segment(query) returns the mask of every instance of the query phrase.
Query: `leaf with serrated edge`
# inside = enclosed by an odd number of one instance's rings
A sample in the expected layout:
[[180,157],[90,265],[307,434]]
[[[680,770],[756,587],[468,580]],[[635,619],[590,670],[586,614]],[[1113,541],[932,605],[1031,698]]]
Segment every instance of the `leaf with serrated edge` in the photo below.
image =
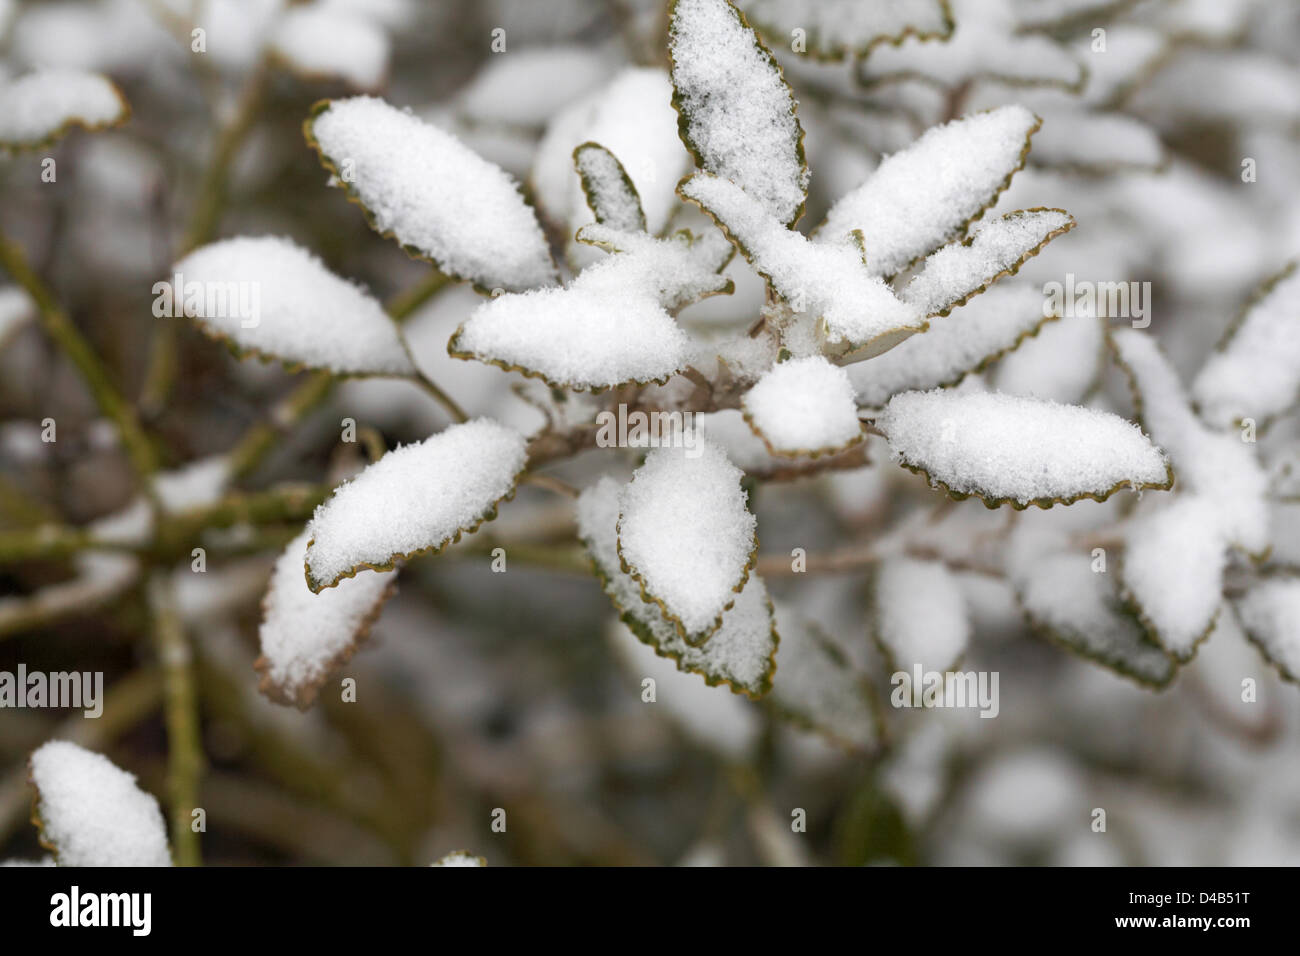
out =
[[630,631],[662,657],[675,661],[679,670],[699,674],[709,686],[726,685],[734,692],[756,699],[770,690],[778,642],[771,605],[763,580],[751,573],[733,607],[724,613],[721,627],[701,646],[693,646],[683,639],[674,623],[666,618],[657,604],[644,601],[640,584],[620,567],[617,545],[617,528],[621,483],[606,475],[581,493],[577,505],[579,534],[597,570],[602,585]]
[[1175,664],[1159,645],[1150,640],[1139,621],[1123,604],[1116,590],[1113,575],[1095,572],[1087,555],[1059,552],[1038,557],[1016,576],[1014,583],[1017,600],[1034,630],[1072,651],[1147,686],[1160,688],[1168,685],[1175,672]]
[[1300,683],[1300,579],[1293,577],[1277,577],[1263,580],[1252,585],[1243,596],[1235,600],[1235,608],[1242,627],[1247,636],[1259,649],[1263,655],[1279,672],[1283,678],[1294,683]]
[[1048,242],[1073,228],[1076,221],[1064,210],[1037,208],[1012,212],[999,219],[974,227],[971,236],[961,242],[948,245],[931,254],[903,291],[901,298],[927,316],[944,315],[984,291],[1000,277],[1015,274],[1028,259],[1036,255]]
[[886,158],[864,183],[835,202],[814,236],[819,243],[847,243],[855,230],[861,231],[867,268],[876,275],[893,276],[942,245],[961,237],[972,223],[991,207],[1023,166],[1040,120],[1022,106],[1005,106],[988,112],[978,113],[930,129],[908,147]]
[[688,644],[697,645],[710,638],[720,627],[724,612],[731,608],[755,564],[757,552],[756,519],[746,506],[747,495],[740,485],[743,474],[718,447],[700,435],[689,431],[680,433],[682,442],[653,449],[621,492],[617,547],[621,569],[636,578],[645,601],[656,603]]
[[108,78],[99,74],[74,70],[50,69],[37,71],[0,85],[0,149],[19,150],[42,148],[58,140],[74,126],[96,131],[124,124],[130,116],[129,106],[119,90]]
[[263,619],[258,633],[262,652],[254,667],[262,675],[258,688],[273,701],[308,709],[327,677],[348,661],[366,638],[384,603],[395,591],[397,573],[364,570],[339,582],[336,587],[313,594],[303,576],[303,562],[311,532],[305,528],[286,548],[274,566],[266,595],[262,601]]
[[479,156],[453,136],[377,98],[362,96],[316,103],[304,125],[304,135],[340,187],[364,209],[373,228],[395,239],[411,256],[428,260],[447,274],[470,282],[482,291],[520,291],[556,283],[557,275],[543,232],[532,209],[525,202],[514,180],[498,167]]
[[[278,360],[293,368],[322,368],[339,374],[406,376],[416,369],[392,320],[374,297],[357,285],[330,272],[318,258],[287,239],[267,236],[229,238],[196,249],[174,265],[168,291],[181,300],[174,305],[195,320],[207,335],[230,345],[238,353]],[[177,276],[184,286],[175,289]]]
[[832,455],[845,450],[863,440],[865,434],[858,416],[853,387],[846,372],[819,355],[777,363],[741,399],[745,420],[773,455],[793,458]]
[[1011,396],[979,393],[958,394],[940,389],[927,392],[906,392],[895,395],[875,421],[887,436],[895,462],[921,475],[956,499],[975,495],[991,508],[1005,503],[1022,510],[1032,504],[1045,508],[1090,497],[1101,502],[1122,487],[1168,489],[1174,478],[1164,457],[1134,424],[1108,412]]
[[779,66],[740,12],[727,0],[674,0],[670,9],[669,52],[674,89],[673,104],[679,114],[679,134],[700,168],[735,183],[785,226],[792,226],[802,214],[807,191],[808,175],[794,99]]
[[306,581],[313,592],[319,592],[364,569],[391,570],[399,560],[423,553],[436,553],[495,516],[498,503],[512,495],[518,478],[526,466],[526,440],[519,433],[486,418],[454,425],[424,441],[394,449],[334,491],[332,498],[318,507],[308,527],[310,539],[305,556]]
[[910,0],[886,2],[863,2],[859,0],[736,0],[750,23],[771,43],[785,45],[792,43],[793,30],[802,30],[806,53],[814,59],[833,61],[866,57],[878,45],[888,43],[896,45],[910,36],[922,41],[946,39],[952,33],[953,23],[947,0]]
[[645,232],[646,222],[639,195],[634,184],[621,163],[609,150],[597,143],[587,141],[574,150],[574,162],[589,206],[598,223],[619,230],[629,232]]

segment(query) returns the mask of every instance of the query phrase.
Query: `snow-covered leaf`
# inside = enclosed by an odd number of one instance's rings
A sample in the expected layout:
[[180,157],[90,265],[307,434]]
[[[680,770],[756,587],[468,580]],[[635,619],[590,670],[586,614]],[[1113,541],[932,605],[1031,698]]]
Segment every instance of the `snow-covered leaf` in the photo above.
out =
[[117,767],[108,758],[66,741],[50,741],[35,751],[29,761],[31,780],[36,789],[35,818],[41,830],[41,842],[55,853],[58,865],[86,867],[171,866],[164,819],[156,798],[138,788],[135,776]]
[[[1044,325],[1033,337],[1018,344],[1014,350],[1001,358],[989,380],[995,391],[1065,403],[1078,402],[1096,382],[1106,352],[1104,322],[1089,310],[1075,309],[1073,313]],[[1003,286],[999,284],[985,292],[961,309],[963,313],[994,295]]]
[[1244,442],[1237,433],[1222,434],[1211,431],[1193,414],[1179,379],[1149,334],[1131,329],[1111,330],[1111,344],[1134,389],[1137,418],[1170,457],[1183,489],[1214,500],[1222,533],[1229,543],[1257,557],[1268,550],[1270,535],[1267,501],[1268,476],[1255,457],[1254,445]]
[[574,150],[574,162],[589,206],[598,223],[614,229],[631,232],[646,231],[646,222],[640,199],[635,186],[622,164],[609,150],[597,143],[587,141]]
[[876,701],[866,676],[856,670],[840,647],[791,608],[778,604],[776,610],[777,627],[781,637],[777,675],[769,698],[780,713],[801,727],[818,732],[834,742],[858,750],[873,750],[881,743],[881,725]]
[[891,276],[942,245],[962,236],[971,222],[980,217],[1009,185],[1012,177],[1023,166],[1030,147],[1030,139],[1039,126],[1039,119],[1022,106],[1006,106],[984,113],[978,113],[930,129],[910,146],[884,160],[864,184],[836,201],[815,236],[820,242],[847,243],[854,231],[860,231],[866,266],[876,275]]
[[34,318],[36,313],[34,303],[26,291],[16,286],[1,286],[0,291],[0,347],[4,346],[15,333]]
[[1250,639],[1287,680],[1300,683],[1300,579],[1292,577],[1277,577],[1263,580],[1253,585],[1234,605],[1244,631]]
[[772,454],[790,457],[816,456],[837,453],[862,440],[864,433],[857,414],[853,387],[845,371],[818,355],[779,363],[763,376],[742,398],[742,407],[747,421]]
[[369,18],[322,4],[290,7],[277,21],[269,49],[295,72],[310,79],[341,78],[358,90],[373,90],[383,85],[388,68],[390,42],[385,30]]
[[308,526],[310,539],[305,556],[306,581],[314,593],[333,586],[363,569],[388,570],[399,560],[421,553],[436,552],[495,516],[498,503],[513,494],[516,481],[526,464],[526,441],[520,433],[485,418],[454,425],[426,440],[392,450],[335,491],[332,497],[319,507]]
[[457,112],[473,123],[522,128],[541,128],[556,113],[599,87],[614,71],[617,61],[608,49],[593,49],[575,44],[560,44],[552,46],[511,49],[508,56],[489,56],[468,85],[457,93]]
[[798,0],[736,0],[749,22],[773,45],[791,44],[794,31],[801,30],[807,53],[817,59],[836,60],[864,58],[879,43],[900,43],[904,37],[913,36],[920,40],[945,39],[952,33],[953,23],[945,0]]
[[849,365],[847,371],[861,403],[870,406],[882,406],[890,396],[905,390],[920,390],[957,385],[969,374],[979,372],[1004,353],[1033,343],[1027,340],[1054,319],[1045,316],[1044,296],[1040,290],[1024,282],[998,283],[963,306],[956,307],[947,316],[931,318],[928,331],[912,337],[887,352],[868,361]]
[[430,260],[445,273],[469,281],[482,290],[520,291],[554,283],[558,277],[540,226],[511,176],[468,149],[455,137],[376,97],[361,97],[317,103],[304,126],[306,136],[337,184],[362,206],[375,229],[396,239],[410,254]]
[[240,351],[280,360],[290,365],[320,368],[343,374],[410,375],[415,369],[397,330],[379,302],[359,286],[330,272],[317,257],[285,238],[265,236],[224,239],[193,251],[174,266],[172,281],[154,287],[173,300],[173,308],[197,320],[203,331]]
[[1083,554],[1059,552],[1037,557],[1015,576],[1016,595],[1030,623],[1044,635],[1083,656],[1146,685],[1163,687],[1172,679],[1175,669],[1173,662],[1148,636],[1134,615],[1124,605],[1116,589],[1114,574],[1095,572],[1091,557]]
[[904,392],[893,397],[875,422],[887,435],[894,459],[958,499],[976,495],[991,507],[1008,502],[1020,510],[1032,503],[1043,508],[1087,498],[1104,500],[1122,487],[1168,489],[1174,478],[1161,452],[1149,442],[1137,426],[1107,412],[1011,396],[982,393],[960,394],[940,389],[928,392]]
[[1034,138],[1031,160],[1035,165],[1090,174],[1108,174],[1123,170],[1156,171],[1164,164],[1165,158],[1159,136],[1148,124],[1123,114],[1060,109],[1045,114],[1042,128]]
[[629,383],[662,382],[685,367],[691,354],[691,340],[668,313],[704,295],[729,292],[732,281],[718,273],[731,251],[723,244],[682,233],[664,241],[591,223],[578,233],[581,241],[621,250],[585,269],[568,287],[499,296],[479,306],[453,336],[447,348],[454,357],[479,360],[544,380],[557,387],[600,390]]
[[1166,651],[1182,662],[1193,658],[1197,645],[1210,635],[1221,606],[1222,577],[1228,551],[1214,502],[1194,495],[1179,495],[1165,506],[1133,521],[1126,530],[1120,582],[1125,599],[1131,604],[1151,635]]
[[263,603],[263,619],[259,631],[261,655],[254,666],[263,675],[258,688],[274,701],[307,709],[329,675],[351,658],[396,587],[396,572],[362,570],[353,577],[340,581],[337,587],[314,594],[307,585],[302,569],[311,531],[305,529],[287,547],[276,562]]
[[617,530],[621,484],[607,475],[583,491],[577,502],[578,531],[592,559],[605,590],[628,628],[659,655],[674,661],[680,670],[701,675],[709,686],[723,684],[754,699],[770,690],[778,641],[766,587],[757,575],[751,574],[731,609],[724,613],[721,626],[702,646],[688,644],[657,604],[644,601],[640,584],[620,567]]
[[1231,427],[1249,417],[1259,426],[1291,408],[1300,398],[1300,263],[1292,262],[1284,271],[1267,282],[1232,328],[1220,348],[1210,355],[1193,384],[1192,396],[1205,419],[1214,426]]
[[1076,222],[1065,210],[1038,208],[1013,212],[993,221],[976,225],[967,239],[941,248],[929,256],[919,272],[904,289],[902,299],[928,316],[945,314],[983,291],[999,277],[1016,273],[1022,264],[1041,250],[1049,241],[1073,228]]
[[872,594],[873,636],[885,653],[894,671],[913,675],[914,671],[945,673],[953,669],[966,649],[971,634],[965,597],[957,580],[941,562],[893,555],[880,562],[874,573]]
[[672,62],[673,104],[680,114],[679,131],[700,168],[735,183],[784,226],[792,226],[802,214],[807,192],[808,174],[794,98],[775,60],[729,0],[675,0],[670,10],[669,54]]
[[487,862],[485,858],[473,855],[463,850],[449,852],[429,866],[436,867],[487,867]]
[[109,79],[99,74],[60,69],[49,69],[31,73],[7,83],[0,80],[0,148],[16,149],[33,148],[48,144],[64,135],[72,126],[79,125],[89,130],[98,130],[121,124],[129,117],[129,107],[119,90]]
[[656,603],[688,643],[697,645],[713,636],[744,586],[757,557],[756,519],[746,506],[747,493],[741,488],[742,473],[715,444],[694,434],[694,447],[661,447],[653,450],[621,492],[617,548],[621,567],[639,583],[644,600]]
[[808,241],[802,234],[786,229],[734,183],[700,172],[679,186],[680,195],[697,203],[715,219],[750,262],[790,304],[793,311],[818,318],[818,329],[825,351],[842,364],[885,352],[927,325],[923,313],[899,300],[887,284],[863,265],[861,248],[852,244],[821,244]]

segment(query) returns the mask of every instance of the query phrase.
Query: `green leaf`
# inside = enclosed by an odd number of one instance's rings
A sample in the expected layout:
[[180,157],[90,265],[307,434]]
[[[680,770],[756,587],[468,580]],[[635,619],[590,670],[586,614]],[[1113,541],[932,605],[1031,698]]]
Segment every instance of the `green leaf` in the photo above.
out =
[[599,224],[625,232],[646,232],[646,221],[640,198],[635,186],[622,164],[609,150],[597,143],[588,141],[574,149],[574,161],[588,205]]
[[790,47],[793,52],[807,55],[817,60],[836,61],[865,58],[877,45],[888,43],[896,45],[911,36],[921,41],[947,39],[953,31],[953,19],[946,0],[781,0],[737,0],[748,21],[774,46]]

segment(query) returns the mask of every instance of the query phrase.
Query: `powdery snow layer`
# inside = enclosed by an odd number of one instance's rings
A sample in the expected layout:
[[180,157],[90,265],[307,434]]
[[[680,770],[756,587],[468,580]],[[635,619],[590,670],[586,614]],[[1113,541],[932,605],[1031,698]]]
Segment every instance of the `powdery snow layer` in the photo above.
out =
[[124,121],[128,114],[127,104],[112,82],[102,75],[72,70],[50,69],[30,73],[0,87],[0,146],[34,146],[62,133],[69,125],[78,124],[90,129],[98,129]]
[[891,275],[964,232],[967,224],[990,206],[1023,162],[1029,136],[1038,124],[1037,118],[1022,106],[1007,106],[985,113],[975,114],[929,130],[909,147],[885,159],[865,183],[836,202],[816,234],[819,241],[846,242],[853,230],[861,230],[867,265],[874,274]]
[[331,101],[310,120],[310,135],[340,181],[367,209],[377,229],[432,260],[444,271],[484,288],[517,291],[554,283],[558,277],[540,226],[513,179],[498,167],[478,156],[453,136],[373,96]]
[[582,144],[574,153],[574,162],[590,207],[598,222],[611,228],[626,231],[644,231],[646,227],[645,216],[635,187],[622,164],[608,149],[596,143]]
[[276,562],[263,604],[263,618],[259,631],[262,656],[257,667],[263,673],[262,690],[274,699],[306,707],[333,668],[346,661],[360,642],[395,584],[396,572],[361,570],[356,576],[340,581],[338,586],[315,594],[308,588],[304,573],[304,560],[311,532],[306,528],[287,547]]
[[975,226],[969,239],[943,247],[929,256],[921,270],[904,289],[902,298],[924,314],[931,315],[950,309],[976,293],[1003,273],[1014,271],[1053,238],[1073,228],[1076,221],[1061,209],[1036,209],[1013,212],[999,219]]
[[[1027,339],[999,360],[991,381],[996,391],[1071,404],[1082,399],[1097,378],[1105,349],[1103,322],[1093,314],[1081,310],[1044,325],[1036,335]],[[961,309],[962,313],[993,295],[1001,285],[988,290]],[[1030,288],[1037,296],[1042,309],[1042,295]]]
[[171,866],[164,819],[156,798],[138,788],[135,777],[102,756],[65,741],[52,741],[35,750],[30,759],[31,776],[39,795],[36,811],[40,819],[44,840],[55,848],[59,866]]
[[270,46],[293,69],[309,77],[340,77],[357,89],[372,90],[382,85],[387,74],[390,44],[386,31],[368,18],[337,9],[318,5],[289,8],[278,20]]
[[1026,283],[998,283],[947,316],[931,318],[928,331],[908,339],[889,351],[870,360],[848,366],[847,371],[860,401],[869,406],[880,406],[899,391],[956,385],[970,372],[979,370],[985,363],[1009,349],[1022,350],[1037,340],[1025,338],[1044,324],[1044,296],[1040,290]]
[[597,483],[584,490],[576,503],[579,534],[597,567],[607,594],[639,639],[651,646],[657,654],[677,662],[678,669],[699,674],[711,685],[726,683],[734,690],[756,698],[770,689],[777,641],[767,589],[759,577],[751,573],[733,607],[724,613],[721,626],[702,646],[689,645],[657,604],[644,602],[640,584],[620,567],[617,530],[622,483],[604,475]]
[[465,851],[454,851],[445,855],[430,865],[434,867],[486,867],[486,861],[481,857],[474,856]]
[[407,375],[415,371],[397,330],[379,302],[361,287],[330,272],[317,257],[284,237],[229,238],[197,249],[178,262],[167,282],[178,311],[195,318],[208,333],[265,356],[341,373]]
[[663,447],[653,450],[621,493],[618,550],[621,562],[642,585],[645,599],[657,601],[689,643],[697,644],[717,631],[724,611],[731,607],[747,577],[756,552],[756,519],[746,506],[746,495],[740,484],[743,474],[718,447],[696,434],[694,448]]
[[[1093,113],[1072,109],[1058,109],[1045,116],[1042,130],[1034,137],[1032,159],[1036,164],[1073,169],[1108,172],[1124,169],[1155,170],[1163,163],[1164,155],[1158,134],[1148,124],[1128,116],[1116,113]],[[1096,60],[1107,57],[1092,57]]]
[[1267,657],[1289,680],[1300,681],[1300,578],[1279,578],[1259,582],[1251,587],[1235,606],[1243,628],[1252,641],[1256,643]]
[[773,42],[784,45],[792,42],[795,30],[802,30],[807,50],[820,57],[840,59],[853,54],[860,55],[882,42],[899,40],[908,34],[926,38],[946,37],[952,30],[942,0],[889,0],[864,3],[860,0],[765,0],[737,0],[737,4],[751,23]]
[[1259,424],[1289,409],[1300,397],[1300,270],[1294,262],[1248,310],[1223,347],[1210,355],[1193,385],[1192,395],[1206,420],[1213,425],[1229,427],[1249,417]]
[[508,55],[487,57],[482,67],[468,84],[457,93],[458,112],[475,122],[529,128],[544,126],[551,116],[600,85],[612,73],[616,59],[603,50],[593,50],[585,46],[560,44],[552,46],[510,49]]
[[1057,553],[1037,557],[1016,575],[1015,586],[1017,598],[1034,626],[1081,655],[1144,683],[1160,686],[1169,682],[1174,672],[1173,662],[1147,635],[1135,617],[1124,608],[1116,589],[1114,574],[1094,571],[1092,559],[1085,554]]
[[305,557],[307,580],[315,592],[332,586],[364,567],[388,568],[396,559],[423,551],[437,550],[494,515],[497,503],[513,491],[516,479],[526,464],[526,439],[516,431],[485,418],[452,426],[422,442],[393,449],[337,490],[330,499],[318,507],[308,527],[311,542]]
[[794,98],[775,61],[727,0],[676,0],[671,11],[669,40],[672,81],[676,91],[674,103],[683,118],[682,135],[704,169],[738,185],[783,225],[792,225],[802,211],[808,183]]
[[955,394],[941,389],[928,392],[904,392],[893,397],[875,422],[887,435],[895,461],[923,473],[958,495],[976,495],[991,503],[1011,502],[1023,507],[1032,502],[1043,506],[1088,497],[1103,499],[1125,484],[1137,489],[1170,485],[1167,461],[1135,425],[1107,412],[1005,395],[978,393]]
[[743,409],[749,423],[773,453],[792,456],[833,452],[861,440],[864,434],[857,413],[853,387],[845,371],[819,355],[779,363],[764,375],[742,398]]
[[1111,341],[1138,394],[1138,416],[1151,435],[1171,457],[1181,487],[1216,501],[1220,523],[1228,542],[1256,556],[1267,551],[1270,536],[1266,496],[1268,480],[1254,453],[1255,445],[1244,442],[1238,432],[1219,434],[1207,429],[1193,413],[1177,376],[1149,334],[1130,329],[1120,329],[1111,331]]
[[833,352],[863,357],[883,351],[925,326],[924,316],[916,308],[900,301],[886,284],[863,265],[860,251],[853,244],[829,245],[811,243],[802,235],[784,227],[744,191],[729,181],[700,172],[678,187],[683,197],[696,202],[717,219],[761,274],[765,275],[796,312],[821,318],[826,340]]
[[1227,551],[1215,503],[1192,495],[1181,495],[1164,507],[1134,521],[1127,529],[1121,575],[1123,591],[1161,646],[1180,660],[1191,659],[1198,642],[1208,636],[1221,604],[1221,582]]
[[770,698],[776,707],[796,722],[841,744],[858,749],[872,749],[879,743],[879,726],[869,689],[863,675],[854,670],[841,649],[789,608],[778,604],[776,608],[777,629],[781,636],[777,676]]
[[11,335],[36,316],[34,304],[26,291],[16,286],[2,286],[0,290],[0,346],[4,345]]
[[965,650],[969,640],[970,628],[964,595],[956,579],[941,562],[919,560],[901,556],[884,559],[876,570],[873,596],[875,637],[887,654],[894,669],[912,674],[918,664],[924,672],[946,672],[952,669]]

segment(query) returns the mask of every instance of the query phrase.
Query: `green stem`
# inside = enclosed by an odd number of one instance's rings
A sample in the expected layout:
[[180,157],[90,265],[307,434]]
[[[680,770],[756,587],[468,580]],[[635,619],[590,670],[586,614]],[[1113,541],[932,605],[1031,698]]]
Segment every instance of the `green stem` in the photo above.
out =
[[191,650],[164,573],[159,571],[149,583],[149,599],[155,648],[162,668],[164,713],[168,745],[167,791],[170,812],[172,845],[176,864],[180,866],[197,866],[201,864],[201,853],[198,833],[191,827],[192,811],[198,806],[198,789],[204,761],[199,726],[199,716]]

